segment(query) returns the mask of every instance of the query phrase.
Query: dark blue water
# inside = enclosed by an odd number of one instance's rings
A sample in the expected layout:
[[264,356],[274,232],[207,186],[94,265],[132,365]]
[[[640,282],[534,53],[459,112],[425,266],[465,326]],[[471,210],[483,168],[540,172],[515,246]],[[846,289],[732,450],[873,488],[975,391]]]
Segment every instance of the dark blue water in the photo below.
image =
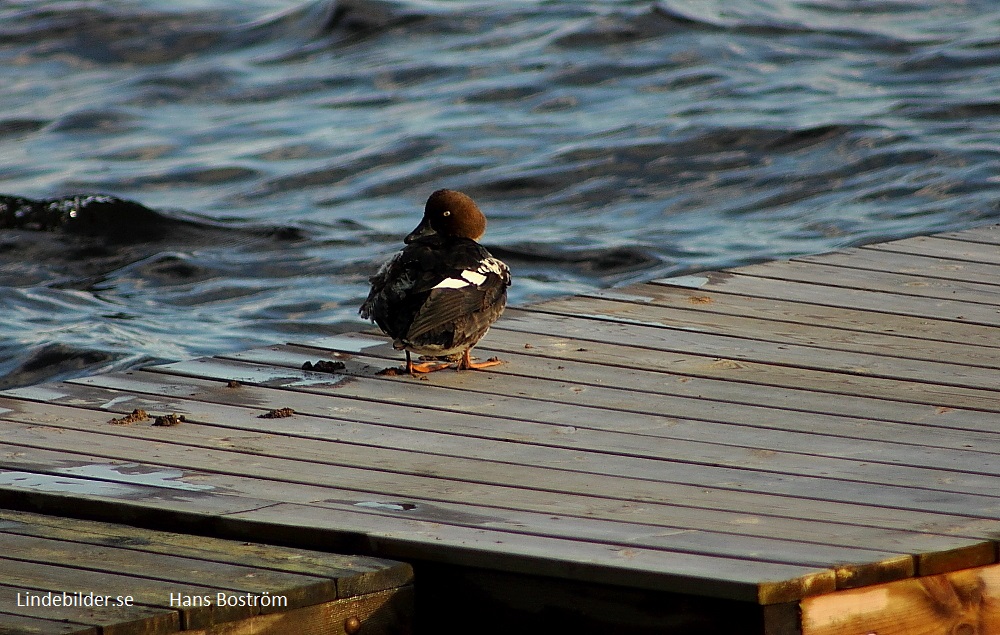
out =
[[24,226],[0,231],[0,387],[323,335],[358,326],[356,310],[367,292],[367,278],[416,223],[426,196],[439,186],[460,189],[477,199],[491,220],[486,242],[514,268],[513,304],[655,276],[814,252],[895,237],[966,227],[999,218],[997,195],[1000,119],[1000,10],[995,2],[930,0],[592,1],[487,2],[450,0],[316,2],[193,0],[7,1],[0,5],[0,193],[36,198],[105,192],[143,203],[173,222],[157,237],[113,241]]

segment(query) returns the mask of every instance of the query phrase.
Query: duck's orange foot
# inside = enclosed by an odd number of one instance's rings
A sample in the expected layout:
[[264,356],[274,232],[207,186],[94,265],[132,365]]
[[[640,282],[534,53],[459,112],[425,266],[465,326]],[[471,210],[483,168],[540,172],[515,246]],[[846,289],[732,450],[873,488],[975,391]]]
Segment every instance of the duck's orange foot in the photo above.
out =
[[440,362],[420,362],[414,363],[411,358],[409,351],[407,351],[406,358],[406,372],[411,375],[424,374],[448,368],[451,364]]
[[438,371],[450,367],[450,364],[437,362],[420,362],[416,363],[410,363],[408,367],[408,372],[412,375],[428,373]]
[[479,370],[499,365],[505,363],[497,357],[492,357],[483,362],[473,362],[472,360],[470,351],[466,351],[456,367],[456,370],[467,370],[465,369]]

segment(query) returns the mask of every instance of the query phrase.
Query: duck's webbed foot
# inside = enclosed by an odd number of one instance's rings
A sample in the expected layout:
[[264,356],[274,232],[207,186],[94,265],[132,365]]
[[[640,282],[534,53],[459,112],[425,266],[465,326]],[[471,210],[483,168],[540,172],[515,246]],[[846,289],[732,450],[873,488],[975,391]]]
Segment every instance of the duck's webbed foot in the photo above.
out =
[[473,362],[471,356],[471,348],[470,350],[465,351],[455,370],[467,370],[465,369],[479,370],[499,365],[505,362],[496,357],[493,357],[483,362]]

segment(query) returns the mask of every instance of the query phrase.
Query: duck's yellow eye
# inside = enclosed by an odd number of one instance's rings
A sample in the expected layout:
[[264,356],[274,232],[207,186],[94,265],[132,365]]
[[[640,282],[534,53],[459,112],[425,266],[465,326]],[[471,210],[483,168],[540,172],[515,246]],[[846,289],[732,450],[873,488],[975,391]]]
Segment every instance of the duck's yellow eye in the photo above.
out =
[[447,217],[451,215],[451,214],[450,210],[445,210],[444,212],[443,210],[442,216]]

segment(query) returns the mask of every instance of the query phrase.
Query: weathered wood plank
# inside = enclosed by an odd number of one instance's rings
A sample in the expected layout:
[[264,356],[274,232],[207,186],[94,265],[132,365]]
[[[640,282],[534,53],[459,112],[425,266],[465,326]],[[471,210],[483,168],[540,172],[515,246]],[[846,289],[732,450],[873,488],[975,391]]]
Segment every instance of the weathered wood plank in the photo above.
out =
[[[964,344],[938,342],[926,339],[916,347],[912,338],[888,334],[830,328],[820,324],[804,324],[779,320],[771,320],[693,309],[618,301],[589,297],[575,297],[536,304],[523,313],[531,314],[540,312],[680,330],[688,334],[702,333],[738,337],[770,342],[793,344],[817,349],[818,354],[830,350],[938,362],[945,360],[953,364],[979,366],[1000,370],[1000,348],[987,348]],[[522,311],[511,310],[510,315],[521,315]]]
[[[809,454],[823,454],[829,436],[868,440],[866,447],[887,461],[894,453],[902,451],[910,464],[914,460],[927,467],[932,464],[916,458],[914,446],[933,447],[935,460],[951,449],[960,451],[958,461],[964,466],[972,451],[1000,454],[1000,437],[993,426],[986,432],[961,431],[947,428],[925,427],[811,413],[712,401],[703,396],[696,398],[677,397],[659,402],[635,401],[636,391],[602,386],[586,387],[547,379],[544,370],[530,370],[535,358],[518,359],[521,373],[513,372],[510,365],[492,368],[488,386],[482,388],[480,378],[459,373],[445,373],[434,376],[434,388],[422,387],[423,393],[442,387],[477,393],[515,395],[525,398],[632,413],[671,416],[671,424],[664,436],[732,445],[736,436],[743,438],[742,446],[774,450],[807,450]],[[229,355],[224,358],[297,369],[305,362],[317,360],[316,348],[287,345],[255,349]],[[356,352],[342,353],[329,349],[319,349],[321,354],[344,362],[343,375],[367,379],[380,358],[395,359],[399,354],[378,339],[373,346],[364,348],[365,356]],[[599,416],[598,430],[621,431],[619,427]],[[746,426],[762,428],[751,435],[744,435]],[[393,378],[378,378],[396,385],[401,380]],[[579,424],[584,425],[587,419],[580,415]],[[644,434],[662,435],[636,428]],[[704,426],[705,420],[719,425]],[[364,343],[359,337],[351,342]],[[650,424],[652,430],[662,427]]]
[[[899,512],[856,505],[847,507],[764,495],[759,496],[705,487],[671,484],[655,486],[638,481],[626,481],[633,490],[595,492],[585,489],[586,478],[574,478],[584,483],[553,483],[543,490],[519,489],[508,484],[481,484],[462,481],[443,482],[437,479],[450,477],[447,471],[429,472],[437,478],[413,477],[403,483],[392,473],[332,466],[317,472],[311,483],[320,486],[348,489],[369,494],[390,493],[405,500],[412,498],[460,503],[469,500],[483,501],[478,505],[512,508],[557,514],[582,515],[675,526],[678,513],[670,506],[685,505],[705,507],[726,506],[743,513],[772,513],[796,516],[816,516],[834,521],[870,522],[875,524],[915,522]],[[205,450],[206,460],[194,462],[178,460],[170,457],[191,455],[185,448],[156,450],[159,462],[179,469],[172,480],[183,486],[180,477],[190,472],[220,470],[229,476],[270,478],[273,483],[255,481],[252,487],[236,478],[213,479],[213,488],[228,491],[242,491],[247,495],[288,497],[308,501],[314,498],[332,498],[335,493],[310,492],[299,493],[287,485],[288,475],[311,471],[307,466],[292,468],[297,462],[281,459],[264,462],[258,458],[242,458],[223,452]],[[73,443],[86,443],[101,455],[120,460],[132,455],[131,446],[91,435],[62,432],[43,447],[50,448],[66,443],[62,450],[71,451]],[[854,498],[872,497],[893,500],[893,496],[907,496],[907,490],[877,487],[870,492],[862,488]],[[35,469],[22,445],[21,456],[3,462],[6,466],[19,469]],[[629,506],[621,501],[640,500],[647,506],[639,517],[623,513]],[[969,496],[940,495],[935,498],[945,502],[956,497],[956,507],[968,502]],[[102,468],[95,471],[104,478],[112,478],[116,471]],[[826,481],[825,488],[851,490],[850,483],[838,488]],[[164,473],[162,469],[147,469],[137,473]],[[932,522],[926,515],[913,516],[923,522]],[[203,474],[194,481],[206,485]],[[75,470],[86,475],[94,470]]]
[[184,630],[182,635],[282,635],[293,633],[304,635],[355,635],[360,632],[369,635],[395,635],[411,632],[414,617],[413,602],[413,587],[380,592],[358,598],[343,599],[289,611],[255,616],[239,622],[219,625],[205,629]]
[[674,552],[666,552],[524,535],[515,535],[484,529],[471,530],[442,524],[387,517],[373,532],[366,521],[353,528],[354,517],[334,518],[323,508],[283,504],[271,508],[225,518],[224,522],[244,521],[253,524],[254,532],[264,536],[277,536],[294,528],[288,522],[291,517],[298,523],[308,522],[312,526],[338,531],[348,528],[364,533],[372,552],[388,557],[413,558],[473,567],[482,565],[482,551],[501,542],[504,546],[504,558],[492,558],[491,569],[544,575],[674,592],[692,593],[769,604],[831,591],[835,588],[836,578],[834,571]]
[[827,349],[788,343],[783,344],[743,337],[666,328],[658,326],[521,311],[504,319],[504,328],[515,328],[541,334],[554,334],[626,346],[642,347],[673,353],[692,353],[749,362],[841,374],[902,380],[933,384],[993,390],[1000,386],[996,368],[983,368],[952,363],[928,361]]
[[[807,595],[984,565],[997,560],[994,534],[1000,515],[1000,422],[997,283],[986,274],[1000,267],[993,233],[975,240],[960,235],[854,250],[855,261],[808,259],[668,281],[697,291],[657,284],[639,285],[524,311],[511,310],[477,352],[501,351],[508,364],[483,373],[440,373],[423,379],[375,376],[375,371],[401,359],[381,338],[346,336],[304,346],[280,346],[132,372],[8,392],[0,402],[0,500],[47,510],[73,499],[86,517],[122,514],[142,524],[160,520],[248,539],[294,537],[298,545],[338,546],[497,571],[782,605],[767,614],[790,617],[790,603]],[[176,543],[177,553],[108,544],[102,534],[84,534],[73,541],[90,559],[65,563],[94,575],[123,576],[109,547],[140,576],[158,558],[190,559],[211,566],[251,566],[201,556],[196,544]],[[73,527],[48,525],[29,532],[0,517],[0,562],[39,562],[48,543],[67,540]],[[109,415],[142,406],[189,417],[178,427],[112,426]],[[345,363],[338,373],[304,373],[300,364],[325,356]],[[18,583],[57,586],[56,573],[41,569]],[[297,413],[287,419],[258,419],[259,413],[286,406]],[[314,608],[293,622],[298,631],[317,618]],[[932,253],[951,241],[959,256]],[[900,270],[871,262],[881,253]],[[213,589],[211,578],[187,582]],[[930,263],[929,272],[902,271]]]
[[[244,633],[246,628],[271,629],[258,632],[283,633],[278,627],[296,624],[322,626],[321,620],[340,615],[339,626],[351,615],[368,629],[391,624],[407,626],[401,619],[412,617],[412,599],[406,588],[401,596],[396,585],[359,598],[352,579],[343,590],[347,594],[335,600],[330,592],[338,574],[359,578],[377,568],[395,569],[395,582],[412,583],[412,571],[408,565],[362,557],[350,557],[240,543],[130,527],[3,510],[0,516],[0,565],[3,586],[20,590],[22,602],[2,608],[8,612],[46,611],[59,619],[89,618],[83,622],[100,625],[103,632],[139,633],[168,632]],[[101,597],[102,602],[89,607],[30,607],[27,595],[46,596],[50,593]],[[282,599],[279,603],[263,602],[259,605],[221,604],[216,599],[219,594],[240,598],[248,594]],[[319,578],[329,585],[325,592],[310,599],[286,583],[314,586]],[[176,604],[171,596],[210,598],[210,602],[197,606]],[[251,554],[261,556],[254,562],[234,568],[229,561],[231,554],[248,561]],[[307,568],[312,576],[283,570],[288,568]],[[179,557],[174,550],[195,554],[195,558]],[[361,580],[361,587],[369,587],[371,580]],[[154,619],[136,619],[149,613]],[[323,632],[336,625],[327,622]],[[162,617],[173,613],[175,620]],[[125,616],[124,623],[113,621]],[[317,603],[309,600],[326,598]]]
[[809,283],[837,289],[852,289],[888,294],[887,302],[895,302],[894,296],[911,296],[993,306],[1000,305],[1000,290],[996,285],[934,278],[918,275],[872,271],[862,271],[815,262],[793,261],[779,261],[739,267],[738,274],[777,280]]
[[[834,526],[795,519],[788,523],[776,518],[727,513],[713,509],[689,510],[672,506],[660,517],[630,514],[624,517],[635,522],[667,524],[674,529],[704,529],[728,533],[820,542],[877,549],[901,549],[917,555],[918,564],[930,558],[943,559],[936,555],[943,550],[949,552],[947,559],[953,561],[973,554],[974,558],[984,558],[983,546],[989,547],[988,554],[992,558],[992,547],[975,541],[971,543],[958,537],[962,532],[958,519],[949,519],[948,532],[954,536],[919,535],[882,530],[868,531],[858,527],[848,527],[838,523]],[[448,438],[422,432],[417,435],[405,435],[394,442],[383,433],[365,434],[371,426],[332,427],[329,422],[318,421],[312,426],[308,418],[298,414],[293,425],[272,424],[278,434],[290,432],[298,436],[309,432],[309,437],[350,438],[353,443],[374,443],[414,449],[424,446],[447,452],[447,441],[438,446],[442,439]],[[407,509],[408,515],[419,516],[424,508],[458,513],[457,518],[480,520],[485,519],[493,526],[504,521],[493,515],[484,516],[488,507],[499,505],[510,506],[510,501],[481,501],[478,506],[409,500],[419,504],[418,511]],[[211,418],[213,425],[231,426],[238,429],[253,430],[262,424],[253,423],[253,414],[240,416],[223,410]],[[531,514],[524,518],[508,509],[502,512],[503,518],[514,522],[513,527],[545,527],[553,510],[541,518]],[[241,451],[256,452],[258,447],[274,448],[270,435],[244,435],[239,436]],[[512,445],[511,461],[535,461],[532,456],[517,457],[525,451],[523,444]],[[897,512],[894,516],[901,522],[926,524],[931,520],[927,513],[910,522],[905,513]],[[174,432],[177,442],[193,442],[182,432],[199,429],[196,423]],[[318,494],[308,494],[314,498],[339,497],[342,501],[353,495],[343,492],[325,492]],[[354,450],[340,451],[315,448],[319,455],[352,455]],[[488,449],[478,449],[473,439],[461,445],[474,454],[489,453]],[[856,522],[862,522],[868,515],[855,510],[849,517]],[[195,411],[185,410],[192,421],[203,416],[195,405]],[[597,528],[592,536],[606,537],[609,530]],[[557,523],[566,528],[575,522],[564,517]],[[246,486],[249,491],[259,494],[263,488]],[[489,445],[495,449],[504,445],[493,441]],[[215,437],[209,436],[200,443],[207,444]],[[222,487],[232,491],[233,485],[227,483]],[[223,446],[231,445],[222,437]],[[499,460],[504,458],[501,454],[492,458]],[[136,431],[136,436],[143,436],[142,432]],[[113,430],[127,430],[116,426]]]
[[791,260],[798,262],[810,262],[868,271],[880,271],[978,283],[989,285],[1000,285],[1000,265],[959,261],[930,256],[856,248],[852,248],[824,254],[796,257]]
[[670,284],[640,283],[623,287],[586,293],[584,297],[595,297],[639,303],[655,304],[737,315],[775,321],[784,321],[805,324],[819,324],[838,329],[903,336],[917,339],[957,343],[996,348],[1000,346],[996,340],[994,327],[917,316],[895,315],[889,320],[885,314],[860,309],[852,305],[834,306],[830,303],[796,301],[786,296],[781,289],[768,284],[757,284],[745,290],[753,293],[739,293],[726,286],[707,288],[707,277],[702,275],[670,278]]
[[939,575],[902,580],[855,590],[843,591],[802,600],[802,635],[865,635],[871,633],[882,635],[911,635],[915,633],[1000,633],[1000,564]]
[[980,227],[971,228],[959,231],[935,234],[936,237],[970,242],[978,242],[996,245],[1000,244],[1000,224],[993,224]]
[[658,279],[651,283],[669,286],[695,287],[706,291],[725,290],[729,293],[756,296],[774,295],[789,300],[806,303],[858,309],[885,315],[900,315],[994,327],[1000,324],[1000,314],[994,306],[941,299],[918,298],[862,289],[837,288],[821,284],[763,278],[743,274],[737,269],[727,271],[709,272],[695,276]]
[[[240,439],[241,449],[253,451],[257,447],[266,448],[271,454],[297,456],[301,458],[309,458],[315,455],[318,461],[320,457],[350,455],[356,465],[364,466],[369,463],[375,464],[388,461],[398,465],[404,462],[400,460],[395,460],[390,457],[384,457],[377,460],[366,458],[366,448],[352,448],[341,450],[334,448],[324,448],[322,443],[311,442],[286,450],[281,447],[281,440],[267,435],[258,435],[255,437],[243,435]],[[949,550],[962,549],[974,551],[977,558],[982,557],[984,544],[939,536],[915,536],[895,535],[891,534],[887,536],[869,536],[857,545],[874,550],[872,543],[885,544],[890,547],[903,547],[909,552],[919,552],[924,553],[934,550]],[[796,557],[793,543],[774,544],[771,559],[796,558],[795,562],[812,561],[813,558],[830,558],[830,554],[824,554],[824,548],[813,546],[800,548]],[[187,425],[180,429],[172,432],[172,436],[180,436],[177,442],[194,443],[206,447],[212,447],[211,436],[204,440],[205,432],[201,432],[200,436],[192,437],[185,432],[199,430],[198,425]],[[835,544],[839,541],[835,536],[846,532],[844,527],[829,528],[822,534],[820,527],[814,527],[805,533],[800,534],[800,538],[813,541],[823,534],[829,536],[825,539]],[[686,530],[692,527],[683,525],[684,517],[678,518],[675,509],[661,517],[661,522],[665,522],[673,530]],[[636,534],[616,525],[616,530],[623,536],[629,535],[629,541],[638,544],[645,544],[641,541],[648,540],[643,530]],[[514,527],[543,527],[548,524],[545,518],[518,519]],[[134,437],[140,437],[145,434],[134,428],[126,428],[119,426],[104,426],[110,431],[135,432]],[[763,553],[762,549],[767,548],[770,542],[766,540],[756,546],[752,542],[744,545],[759,554]],[[695,536],[691,535],[680,536],[671,547],[678,548]],[[708,543],[702,536],[697,544],[691,543],[688,548],[707,548]],[[545,465],[547,461],[528,457],[520,459],[530,461],[535,465]],[[711,523],[704,523],[701,528],[706,529],[720,529],[718,525]],[[850,554],[840,551],[837,558],[831,560],[846,560]],[[598,535],[602,538],[606,538],[611,530],[602,530]],[[466,508],[462,513],[473,514],[479,510]],[[642,522],[650,522],[650,519],[631,517]],[[654,539],[649,545],[660,544],[659,539]],[[83,419],[87,413],[81,413],[79,419]],[[761,520],[755,520],[753,525],[759,525]],[[729,549],[727,545],[714,549]],[[553,466],[563,462],[557,459]],[[957,554],[952,554],[952,558],[961,557]],[[988,552],[992,558],[992,547]],[[800,523],[796,522],[793,530]],[[567,522],[558,523],[565,526]],[[501,504],[509,504],[506,500]],[[628,467],[622,466],[623,471]],[[494,500],[493,505],[499,504]],[[747,527],[740,527],[741,531]],[[888,542],[882,538],[889,538]],[[503,513],[509,516],[509,512]],[[485,501],[487,505],[491,502]]]
[[729,356],[713,356],[694,353],[677,353],[629,345],[623,336],[618,342],[605,343],[582,332],[575,337],[538,333],[531,323],[523,324],[514,316],[493,330],[477,351],[489,351],[493,342],[498,342],[501,336],[493,331],[518,331],[510,337],[516,340],[525,354],[600,364],[610,367],[608,372],[618,372],[619,368],[631,369],[638,368],[680,375],[735,381],[761,386],[805,389],[816,392],[887,399],[928,405],[938,408],[961,408],[1000,412],[1000,401],[993,390],[934,384],[890,378],[770,364],[734,359]]
[[[6,560],[18,560],[25,566],[48,564],[130,576],[140,578],[154,571],[159,579],[168,579],[180,585],[189,585],[194,588],[203,587],[256,595],[266,593],[284,595],[288,600],[288,608],[295,608],[336,599],[336,584],[332,579],[280,572],[266,569],[125,549],[98,544],[74,543],[25,535],[0,533],[0,550]],[[263,612],[269,612],[275,608],[264,608]]]
[[[950,456],[944,451],[933,452],[916,447],[902,449],[891,470],[881,467],[879,461],[892,461],[890,448],[871,449],[834,437],[822,437],[810,441],[814,446],[826,441],[825,448],[767,449],[763,454],[756,449],[674,438],[656,417],[634,413],[617,413],[616,420],[634,422],[671,439],[660,458],[689,463],[759,469],[807,476],[819,470],[831,477],[948,491],[958,490],[990,496],[1000,490],[1000,475],[994,474],[995,456],[988,454],[978,456],[972,451]],[[286,387],[294,390],[341,396],[350,395],[359,400],[405,403],[455,412],[478,412],[495,416],[495,412],[503,412],[505,417],[551,425],[592,427],[609,418],[593,409],[481,393],[474,402],[460,397],[454,390],[421,383],[398,381],[391,392],[382,389],[382,382],[354,377],[349,381],[335,379],[326,384],[300,370],[207,358],[156,367],[161,372]],[[632,439],[631,448],[648,445],[650,440]],[[938,468],[925,468],[919,465],[934,463]],[[938,480],[943,478],[949,483],[943,487]]]
[[412,567],[407,564],[355,555],[351,556],[214,538],[90,521],[4,509],[0,509],[0,532],[77,543],[112,546],[122,549],[177,556],[212,562],[234,564],[283,572],[335,579],[338,599],[395,588],[412,584],[413,578]]
[[0,633],[7,635],[99,635],[97,627],[89,626],[63,621],[36,618],[0,612]]
[[101,635],[166,635],[177,632],[180,627],[180,617],[178,612],[174,610],[139,605],[129,606],[111,606],[98,608],[81,606],[19,606],[18,594],[22,596],[19,604],[27,604],[24,595],[26,590],[0,582],[0,606],[4,607],[4,612],[10,615],[38,620],[49,620],[64,621],[81,626],[85,633],[87,627],[99,627]]
[[[615,570],[607,574],[619,582],[633,573],[638,575],[654,562],[648,582],[658,588],[677,590],[688,582],[690,571],[701,571],[707,576],[703,584],[711,587],[716,576],[722,579],[716,591],[723,597],[734,595],[741,599],[785,597],[790,593],[822,592],[836,586],[837,573],[831,570],[742,559],[730,559],[692,553],[645,549],[635,546],[575,541],[487,529],[462,527],[439,522],[415,522],[411,519],[382,516],[375,525],[375,534],[402,548],[409,558],[423,559],[433,552],[436,560],[453,558],[477,566],[495,567],[497,558],[491,552],[501,543],[505,550],[523,551],[518,570],[524,568],[542,576],[571,573],[581,566],[589,575],[576,579],[604,579],[606,574],[599,571],[612,563]],[[353,547],[379,552],[370,545],[372,524],[370,514],[345,509],[333,515],[329,508],[302,506],[293,511],[289,508],[267,517],[266,527],[279,520],[292,523],[275,534],[268,533],[258,522],[243,521],[234,515],[215,519],[214,526],[224,535],[261,540],[288,541],[290,536],[339,548],[346,546],[345,538],[355,541]],[[582,562],[560,562],[542,557],[557,544],[564,544],[563,554],[576,552],[583,558]],[[713,574],[718,571],[741,570],[739,580]],[[132,501],[113,501],[116,509],[132,508]],[[897,568],[903,562],[896,558],[886,564]],[[880,569],[869,564],[866,569],[876,574]],[[140,514],[139,520],[151,518]],[[137,514],[142,510],[130,509]]]
[[[710,414],[716,403],[765,406],[794,411],[875,421],[887,421],[953,429],[958,437],[961,430],[995,433],[998,427],[980,410],[975,410],[809,390],[793,387],[768,385],[765,391],[757,384],[681,374],[663,370],[616,366],[611,369],[600,362],[587,356],[594,344],[581,340],[555,340],[562,343],[538,350],[519,332],[495,328],[476,351],[481,357],[498,355],[509,363],[488,370],[493,373],[557,380],[568,395],[560,398],[570,402],[585,399],[590,386],[604,386],[623,389],[642,394],[644,403],[660,404],[662,400],[675,407],[674,399],[686,397],[707,404],[700,411],[704,418],[715,419]],[[345,351],[333,354],[338,360],[360,347],[367,353],[383,355],[385,339],[363,334],[346,334],[302,344],[324,350]],[[652,355],[640,348],[635,356],[641,360]],[[576,357],[591,361],[580,361],[568,357],[574,353]],[[913,436],[919,444],[920,434],[918,430]],[[683,409],[686,400],[675,405]]]
[[877,251],[889,251],[903,253],[922,254],[954,260],[977,262],[996,265],[1000,263],[1000,250],[993,244],[988,244],[950,239],[931,236],[921,236],[895,241],[870,245],[862,248]]
[[[209,606],[181,608],[170,605],[170,595],[185,596],[195,595],[215,598],[219,592],[228,593],[228,588],[206,587],[195,583],[164,580],[160,571],[154,567],[147,569],[147,573],[158,578],[133,575],[123,575],[106,571],[96,571],[81,567],[75,562],[70,562],[67,552],[74,548],[75,543],[62,541],[45,543],[53,548],[50,553],[40,549],[29,550],[27,556],[41,554],[42,561],[27,561],[0,556],[0,568],[3,584],[34,594],[61,593],[103,596],[110,603],[126,602],[146,607],[178,612],[181,626],[201,628],[224,622],[249,618],[261,611],[248,606]],[[0,540],[4,552],[20,555],[18,541]],[[94,607],[93,612],[100,613],[104,607]]]
[[[511,420],[462,416],[445,412],[411,407],[405,419],[387,412],[380,405],[358,399],[339,411],[352,417],[369,411],[372,422],[421,430],[433,430],[523,443],[529,441],[545,446],[608,452],[610,448],[618,448],[618,453],[648,457],[650,452],[671,452],[671,448],[652,444],[640,437],[605,437],[609,433],[577,427],[553,427],[546,435],[546,428]],[[954,510],[964,513],[981,506],[970,501],[952,500],[955,493],[936,495],[930,508],[924,495],[907,487],[897,487],[878,483],[873,486],[846,481],[830,482],[826,479],[807,476],[788,479],[778,474],[748,470],[728,470],[716,464],[700,467],[696,464],[684,462],[678,466],[662,463],[660,477],[679,483],[698,485],[713,484],[722,481],[740,490],[752,490],[815,498],[820,491],[824,500],[859,501],[899,508],[910,505],[917,510],[932,509],[947,513]],[[326,397],[305,392],[291,393],[274,389],[246,387],[249,392],[234,396],[231,389],[218,390],[221,385],[194,379],[180,380],[164,377],[167,392],[184,392],[193,398],[199,396],[199,386],[212,399],[234,399],[240,406],[249,399],[263,407],[276,408],[291,405],[298,413],[322,415],[329,411],[330,403]],[[119,387],[142,391],[164,392],[158,380],[136,381],[135,376],[146,377],[145,373],[101,376],[98,381],[110,383],[120,381]],[[716,489],[698,489],[686,503],[697,506],[725,504],[722,500],[708,494]],[[993,504],[988,504],[980,512],[992,517]],[[674,491],[671,500],[677,502],[682,492]],[[851,517],[860,510],[854,510],[841,517]],[[766,460],[770,456],[765,451],[759,458]],[[753,504],[759,509],[765,504],[759,501]],[[637,441],[630,445],[622,445],[629,440]],[[609,446],[610,438],[616,439],[615,444]],[[779,505],[777,509],[786,509],[787,505]]]

